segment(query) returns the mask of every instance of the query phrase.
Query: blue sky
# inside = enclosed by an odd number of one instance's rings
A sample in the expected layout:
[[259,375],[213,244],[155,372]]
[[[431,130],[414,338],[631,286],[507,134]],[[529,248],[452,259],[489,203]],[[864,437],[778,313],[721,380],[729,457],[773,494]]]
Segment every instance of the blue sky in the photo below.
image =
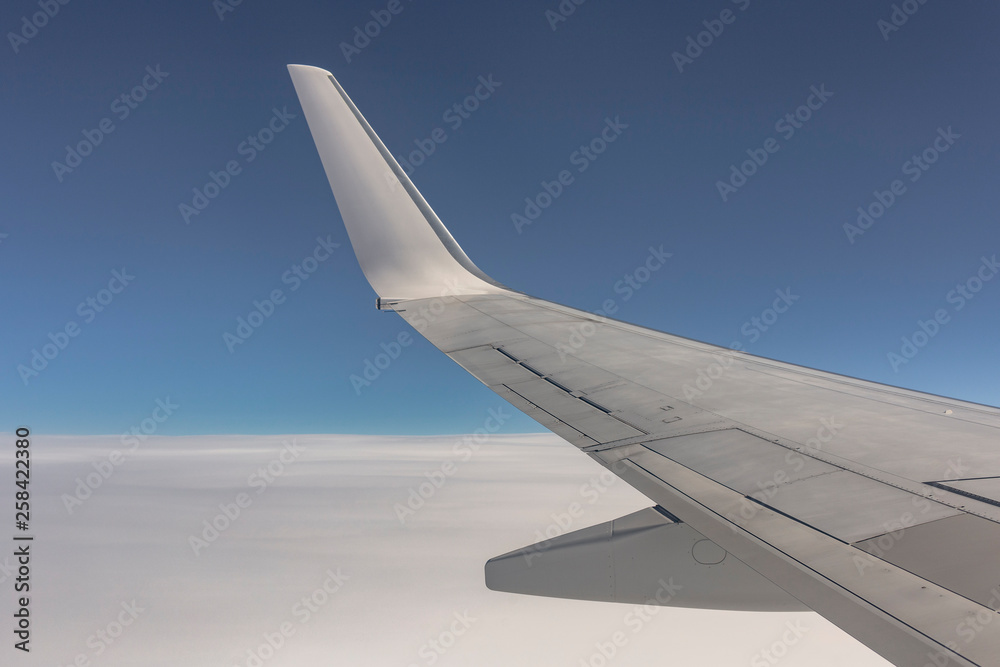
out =
[[[998,7],[984,3],[904,2],[911,16],[887,2],[798,3],[751,0],[681,3],[587,1],[559,21],[558,2],[481,3],[404,0],[387,15],[389,3],[244,2],[221,15],[214,3],[68,3],[34,31],[23,23],[41,10],[38,3],[16,0],[0,9],[3,122],[0,239],[0,405],[4,432],[23,424],[45,433],[120,434],[154,413],[159,399],[178,406],[157,433],[456,433],[473,431],[501,400],[419,337],[369,386],[356,393],[349,378],[408,327],[398,316],[374,311],[374,296],[357,265],[284,65],[303,62],[332,70],[394,154],[408,155],[438,127],[448,136],[416,170],[412,178],[474,262],[497,279],[521,291],[592,311],[613,299],[620,319],[722,345],[741,342],[751,353],[996,406],[1000,285],[989,260],[1000,251],[998,228]],[[222,337],[276,288],[287,297],[245,343],[230,350]],[[511,221],[566,168],[574,180],[529,226]],[[179,209],[232,160],[239,169],[203,210],[186,220]],[[673,257],[632,295],[617,285],[660,246]],[[577,150],[599,135],[609,119],[628,126],[582,173]],[[499,84],[458,126],[446,112],[474,92],[482,77]],[[293,291],[295,266],[314,253],[320,239],[339,244]],[[893,365],[888,357],[922,329],[936,330],[906,363]],[[894,202],[861,234],[844,232],[862,207],[875,212],[892,197]],[[799,298],[764,331],[752,318],[767,320],[778,289]],[[387,24],[361,48],[345,49],[374,13]],[[65,344],[36,375],[23,373],[48,343]],[[97,143],[70,171],[66,146]],[[281,129],[260,150],[245,141],[268,126]],[[505,430],[541,430],[520,415]],[[720,180],[740,185],[720,195]],[[927,150],[933,164],[913,162]]]

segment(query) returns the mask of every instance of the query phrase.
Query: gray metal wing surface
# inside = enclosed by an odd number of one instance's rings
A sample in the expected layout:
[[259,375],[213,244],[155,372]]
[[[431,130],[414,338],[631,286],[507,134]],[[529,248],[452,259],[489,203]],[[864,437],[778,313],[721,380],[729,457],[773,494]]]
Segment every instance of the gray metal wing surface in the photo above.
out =
[[[654,543],[634,537],[654,529],[664,545],[676,542],[709,572],[730,558],[732,580],[746,585],[728,601],[710,586],[713,575],[698,576],[698,565],[674,563],[691,584],[687,606],[742,609],[812,608],[896,665],[1000,665],[1000,410],[773,361],[609,319],[516,292],[489,278],[468,259],[334,78],[322,69],[292,64],[290,72],[361,267],[379,296],[377,307],[395,311],[427,339],[500,396],[648,496],[664,519],[645,514],[616,534],[614,526],[579,536],[557,548],[560,570],[608,582],[578,597],[621,601],[635,595],[628,573],[670,574],[671,562],[633,553]],[[551,577],[513,580],[526,570],[508,554],[486,568],[493,588],[573,596]],[[718,550],[721,558],[706,561],[685,545],[703,543]]]

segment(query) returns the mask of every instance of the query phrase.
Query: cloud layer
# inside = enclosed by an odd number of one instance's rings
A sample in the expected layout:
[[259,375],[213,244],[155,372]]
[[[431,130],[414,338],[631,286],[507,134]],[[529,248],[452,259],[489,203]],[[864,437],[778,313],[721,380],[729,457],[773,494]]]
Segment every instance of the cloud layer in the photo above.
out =
[[[437,665],[645,665],[659,663],[694,665],[880,665],[887,664],[815,614],[744,614],[568,601],[495,593],[484,588],[482,567],[488,558],[540,540],[574,502],[584,507],[569,531],[605,521],[649,505],[645,498],[551,435],[496,435],[485,437],[275,436],[151,437],[132,450],[115,437],[36,436],[33,443],[33,630],[31,654],[17,664],[184,666]],[[12,613],[11,595],[4,595],[4,615]],[[4,461],[2,479],[13,479],[9,462]],[[3,501],[8,508],[11,484],[4,484]],[[13,584],[0,570],[5,590]]]

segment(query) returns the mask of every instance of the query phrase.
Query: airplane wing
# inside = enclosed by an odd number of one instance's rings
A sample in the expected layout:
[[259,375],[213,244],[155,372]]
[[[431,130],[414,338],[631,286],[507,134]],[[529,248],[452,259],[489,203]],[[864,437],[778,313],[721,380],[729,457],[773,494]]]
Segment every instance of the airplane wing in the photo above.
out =
[[585,599],[744,610],[813,609],[897,666],[1000,666],[1000,410],[765,359],[606,318],[513,291],[486,275],[467,257],[333,76],[322,69],[290,64],[290,73],[361,268],[378,295],[377,308],[395,311],[427,339],[492,390],[646,495],[656,507],[496,557],[486,565],[487,585],[496,590]]

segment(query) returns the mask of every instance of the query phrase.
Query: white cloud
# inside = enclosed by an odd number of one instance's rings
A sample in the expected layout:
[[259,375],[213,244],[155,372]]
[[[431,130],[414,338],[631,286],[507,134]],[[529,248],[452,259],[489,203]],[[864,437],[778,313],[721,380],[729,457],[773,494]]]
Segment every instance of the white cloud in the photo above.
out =
[[[114,437],[35,436],[33,442],[33,652],[18,664],[70,665],[81,654],[93,665],[220,666],[255,664],[251,650],[269,667],[324,665],[591,665],[596,645],[624,628],[629,640],[607,664],[617,666],[663,664],[748,665],[760,651],[781,640],[788,621],[800,621],[808,630],[779,663],[783,665],[885,665],[884,661],[815,614],[746,614],[663,608],[637,635],[622,623],[631,606],[536,598],[488,591],[482,579],[486,559],[534,542],[556,513],[580,498],[580,487],[602,472],[598,466],[552,435],[495,435],[469,460],[455,453],[459,437],[386,437],[328,435],[294,437],[300,455],[285,454],[280,471],[261,489],[249,477],[281,459],[283,436],[152,437],[133,452],[70,515],[61,499],[122,444]],[[577,528],[605,521],[651,504],[620,481],[587,508]],[[188,540],[242,492],[252,501],[197,557]],[[401,523],[393,507],[450,460],[456,468],[413,516]],[[10,460],[0,467],[0,479],[12,480]],[[0,499],[7,508],[12,484],[5,483]],[[11,595],[3,595],[4,614],[13,613]],[[117,622],[135,619],[115,637]],[[266,635],[281,648],[269,652]],[[122,611],[134,601],[139,613]]]

